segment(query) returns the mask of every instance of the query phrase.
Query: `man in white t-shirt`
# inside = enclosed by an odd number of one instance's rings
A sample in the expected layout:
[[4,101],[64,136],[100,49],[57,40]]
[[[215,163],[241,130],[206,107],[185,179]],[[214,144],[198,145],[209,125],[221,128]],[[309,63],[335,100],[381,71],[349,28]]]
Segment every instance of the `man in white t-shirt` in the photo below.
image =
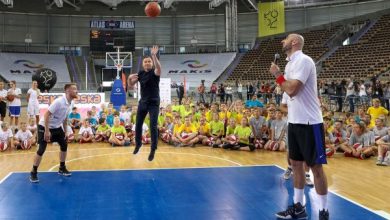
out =
[[9,101],[9,108],[10,122],[10,126],[12,130],[16,128],[18,125],[18,120],[20,116],[21,106],[21,95],[22,93],[20,88],[16,88],[16,82],[15,80],[11,80],[9,84],[10,88],[8,91],[7,95],[13,95],[14,97],[15,98],[11,101]]
[[289,157],[291,160],[294,179],[294,204],[286,210],[275,214],[279,218],[287,219],[296,218],[307,218],[305,207],[304,189],[305,183],[305,179],[304,162],[312,169],[314,175],[316,192],[318,197],[315,201],[318,205],[319,209],[319,220],[325,220],[329,219],[329,213],[327,209],[327,180],[322,165],[327,163],[326,159],[324,129],[320,105],[318,97],[316,68],[313,60],[302,52],[304,43],[304,39],[301,35],[295,34],[290,34],[282,42],[283,46],[283,50],[287,55],[287,63],[284,76],[277,64],[273,63],[270,68],[270,73],[274,75],[277,82],[290,98],[288,102],[288,129]]
[[73,104],[73,99],[77,98],[78,93],[76,84],[70,83],[64,86],[65,94],[64,96],[58,98],[49,106],[48,110],[40,120],[38,128],[38,141],[39,147],[34,159],[33,166],[32,170],[30,174],[30,180],[33,184],[39,182],[37,174],[38,165],[39,166],[46,148],[48,142],[57,142],[60,147],[60,165],[59,169],[58,174],[65,176],[69,176],[72,174],[66,169],[65,162],[67,154],[67,142],[66,138],[67,136],[66,127],[67,129],[68,116]]

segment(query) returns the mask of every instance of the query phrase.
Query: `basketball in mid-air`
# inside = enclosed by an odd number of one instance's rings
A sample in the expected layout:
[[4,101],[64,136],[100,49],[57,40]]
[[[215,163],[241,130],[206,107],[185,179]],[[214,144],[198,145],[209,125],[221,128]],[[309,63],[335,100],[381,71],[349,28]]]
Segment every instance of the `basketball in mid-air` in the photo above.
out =
[[159,4],[156,2],[150,2],[146,5],[145,10],[145,14],[149,17],[155,17],[159,16],[161,12],[161,8]]

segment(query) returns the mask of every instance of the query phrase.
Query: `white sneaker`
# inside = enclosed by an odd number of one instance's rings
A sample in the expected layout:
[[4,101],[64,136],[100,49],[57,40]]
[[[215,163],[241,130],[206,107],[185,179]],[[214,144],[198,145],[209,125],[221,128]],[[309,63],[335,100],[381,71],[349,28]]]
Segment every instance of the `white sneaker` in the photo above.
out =
[[378,166],[383,166],[383,164],[381,164],[385,161],[383,159],[379,159],[378,157],[376,164]]
[[292,174],[292,170],[289,166],[285,171],[284,175],[283,176],[284,179],[287,180],[291,178]]
[[314,184],[310,177],[311,176],[306,174],[305,181],[306,185],[309,186],[314,186]]
[[386,166],[390,166],[390,151],[387,151],[387,152],[383,161],[382,160],[382,165]]

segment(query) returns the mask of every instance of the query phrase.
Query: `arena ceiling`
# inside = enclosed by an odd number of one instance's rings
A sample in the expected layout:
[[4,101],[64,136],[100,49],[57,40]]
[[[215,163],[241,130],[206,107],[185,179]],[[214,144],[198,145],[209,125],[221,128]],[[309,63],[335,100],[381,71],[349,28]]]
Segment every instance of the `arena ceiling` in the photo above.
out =
[[[47,14],[80,15],[111,16],[144,16],[144,10],[145,4],[150,1],[140,0],[0,0],[0,11],[5,12],[32,13]],[[220,14],[224,13],[224,4],[230,0],[158,0],[162,8],[161,16],[184,15],[213,14]],[[333,0],[329,1],[323,0],[285,0],[287,8],[306,7],[312,7],[333,4],[347,4],[353,2],[358,2],[362,0]],[[257,11],[257,0],[237,0],[238,13],[253,12]],[[262,0],[266,2],[271,0]]]

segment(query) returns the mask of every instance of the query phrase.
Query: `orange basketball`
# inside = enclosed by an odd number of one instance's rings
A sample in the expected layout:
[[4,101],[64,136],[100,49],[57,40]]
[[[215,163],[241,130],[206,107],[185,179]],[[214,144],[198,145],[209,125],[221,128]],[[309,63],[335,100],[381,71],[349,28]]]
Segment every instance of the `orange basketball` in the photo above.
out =
[[159,4],[156,2],[150,2],[146,5],[145,10],[145,14],[149,17],[155,17],[159,16],[161,12],[161,8]]
[[10,103],[11,102],[15,99],[15,95],[11,94],[7,95],[7,99]]

